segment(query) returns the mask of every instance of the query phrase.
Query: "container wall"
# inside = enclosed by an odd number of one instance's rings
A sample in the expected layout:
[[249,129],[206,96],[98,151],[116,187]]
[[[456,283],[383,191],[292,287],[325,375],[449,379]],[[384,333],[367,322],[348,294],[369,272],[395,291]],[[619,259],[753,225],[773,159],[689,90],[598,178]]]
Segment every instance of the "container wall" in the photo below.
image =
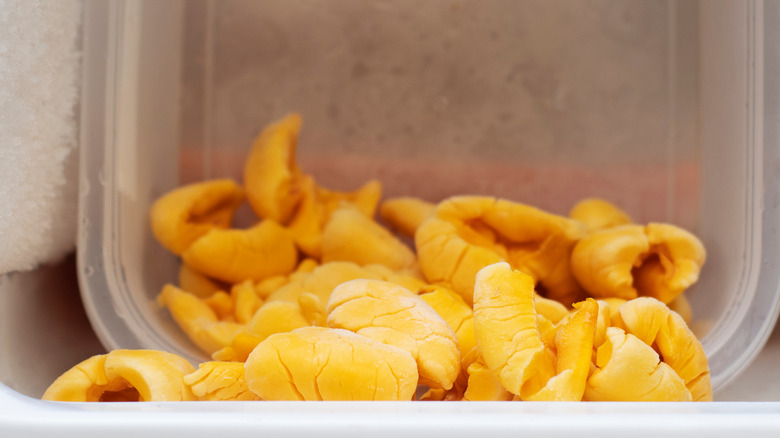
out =
[[329,187],[350,188],[377,174],[385,183],[386,195],[414,194],[436,202],[452,194],[473,193],[505,196],[563,214],[583,196],[602,196],[616,201],[639,221],[664,220],[695,228],[698,219],[697,66],[698,3],[587,0],[583,2],[438,0],[422,3],[411,1],[324,1],[290,2],[229,0],[217,2],[188,2],[186,8],[182,119],[182,180],[188,182],[216,176],[239,176],[251,140],[266,123],[294,110],[305,117],[299,152],[300,165]]
[[[152,200],[179,184],[226,176],[238,178],[252,139],[264,125],[292,110],[305,117],[298,150],[299,165],[330,189],[350,189],[373,177],[383,180],[385,196],[409,194],[437,201],[454,194],[487,194],[509,198],[563,214],[578,200],[590,196],[606,197],[627,210],[637,222],[662,221],[676,223],[702,236],[709,253],[701,282],[690,291],[697,333],[719,367],[713,381],[722,382],[753,357],[772,325],[770,306],[751,314],[762,254],[760,208],[763,139],[760,134],[761,51],[755,35],[762,35],[760,2],[526,1],[310,1],[191,1],[185,2],[111,1],[105,28],[109,57],[103,75],[106,97],[100,151],[84,159],[91,191],[82,212],[102,241],[93,241],[81,264],[86,307],[106,346],[166,348],[197,361],[203,359],[154,300],[164,283],[176,280],[176,259],[152,240],[147,217]],[[748,314],[754,319],[755,345],[747,347],[735,337]],[[254,219],[245,210],[243,222]]]

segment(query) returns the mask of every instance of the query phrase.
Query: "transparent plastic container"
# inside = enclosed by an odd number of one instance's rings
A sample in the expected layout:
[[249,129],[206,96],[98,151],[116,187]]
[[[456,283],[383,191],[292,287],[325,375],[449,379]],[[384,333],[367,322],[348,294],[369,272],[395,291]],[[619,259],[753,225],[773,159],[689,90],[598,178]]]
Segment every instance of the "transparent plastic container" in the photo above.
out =
[[[768,338],[780,310],[780,99],[780,31],[780,4],[766,1],[460,1],[198,1],[111,0],[86,2],[81,137],[81,182],[78,272],[83,302],[92,325],[105,348],[152,348],[173,351],[196,363],[206,359],[154,300],[165,282],[176,282],[179,261],[152,238],[148,213],[154,199],[181,184],[219,177],[239,178],[251,141],[263,126],[292,110],[303,114],[304,125],[298,148],[299,165],[329,189],[352,189],[372,177],[382,180],[385,196],[416,195],[434,202],[455,194],[486,194],[522,201],[562,215],[579,199],[596,195],[621,205],[637,222],[662,221],[684,226],[702,238],[709,255],[698,283],[686,293],[694,310],[694,328],[708,354],[715,394],[752,362]],[[171,414],[171,426],[189,418],[199,425],[219,411],[233,420],[248,412],[269,421],[267,431],[337,429],[353,437],[346,424],[383,425],[390,432],[474,434],[482,430],[571,431],[582,421],[590,431],[690,430],[691,414],[707,414],[707,423],[697,426],[720,434],[750,422],[756,430],[780,424],[777,404],[507,404],[340,404],[162,404],[151,407]],[[78,413],[104,411],[125,423],[142,408],[79,405]],[[246,431],[249,422],[228,430]]]

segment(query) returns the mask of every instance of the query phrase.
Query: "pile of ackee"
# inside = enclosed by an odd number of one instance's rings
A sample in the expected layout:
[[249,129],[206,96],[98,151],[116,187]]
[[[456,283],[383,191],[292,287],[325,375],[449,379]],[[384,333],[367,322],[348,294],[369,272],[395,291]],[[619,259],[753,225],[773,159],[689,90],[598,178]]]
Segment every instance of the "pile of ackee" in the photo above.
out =
[[[178,188],[158,199],[151,210],[151,225],[158,242],[182,259],[178,286],[164,285],[158,299],[190,339],[213,359],[194,367],[172,353],[147,350],[117,350],[85,360],[58,378],[47,390],[43,399],[79,401],[250,400],[348,400],[701,401],[713,399],[707,359],[699,341],[689,329],[690,308],[682,292],[696,281],[705,259],[705,248],[693,234],[670,224],[634,224],[624,212],[604,200],[590,199],[578,203],[566,218],[521,203],[481,196],[455,196],[435,205],[416,198],[386,199],[379,208],[384,226],[373,219],[381,197],[381,184],[375,180],[348,194],[322,188],[296,165],[295,152],[301,120],[295,113],[266,128],[255,141],[245,165],[243,187],[230,179],[213,180]],[[235,210],[246,200],[261,220],[247,229],[230,228]],[[416,253],[404,244],[392,231],[414,238]]]

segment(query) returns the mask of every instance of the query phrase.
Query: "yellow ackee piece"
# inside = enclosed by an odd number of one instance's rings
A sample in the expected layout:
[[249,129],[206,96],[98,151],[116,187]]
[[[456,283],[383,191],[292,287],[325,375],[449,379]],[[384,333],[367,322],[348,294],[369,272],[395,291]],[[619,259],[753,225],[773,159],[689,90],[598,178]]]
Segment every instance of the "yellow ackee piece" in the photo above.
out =
[[408,352],[395,347],[383,344],[345,330],[319,327],[307,327],[271,336],[259,344],[246,361],[246,378],[250,390],[265,400],[411,400],[417,387],[418,376],[416,363]]
[[[266,299],[273,293],[284,286],[289,283],[289,276],[281,275],[277,275],[265,279],[255,284],[255,291],[259,298]],[[290,275],[294,275],[294,273]]]
[[650,296],[668,304],[687,288],[698,280],[698,275],[707,255],[703,246],[693,234],[673,225],[652,223],[646,226],[627,225],[596,231],[584,238],[575,246],[571,256],[571,270],[580,283],[589,293],[598,298],[616,297],[629,300],[641,296]]
[[380,209],[380,216],[386,222],[395,230],[404,235],[413,237],[416,231],[423,222],[435,213],[437,205],[414,197],[399,197],[388,199],[382,202]]
[[661,361],[656,351],[634,335],[628,334],[618,327],[608,327],[606,333],[606,340],[597,350],[595,365],[587,384],[583,400],[592,401],[691,401],[691,394],[684,382],[669,365]]
[[171,353],[151,350],[115,350],[108,353],[94,356],[78,364],[58,377],[48,388],[42,396],[42,400],[88,402],[111,401],[183,401],[196,399],[183,380],[184,375],[195,370],[186,360]]
[[551,322],[551,323],[556,324],[569,314],[569,310],[564,305],[557,301],[545,298],[535,294],[534,299],[534,305],[536,313],[543,316]]
[[470,365],[478,359],[480,355],[474,331],[474,325],[472,309],[467,305],[460,295],[446,288],[439,286],[427,286],[419,296],[436,311],[454,331],[458,340],[461,356],[461,364],[462,372],[466,371]]
[[312,257],[322,258],[322,243],[323,231],[333,212],[343,206],[352,206],[366,218],[372,218],[381,194],[381,183],[371,180],[355,192],[349,193],[342,193],[330,191],[317,186],[312,177],[306,176],[301,183],[304,196],[289,226],[296,244],[302,252]]
[[[617,310],[622,303],[614,303],[614,301],[602,300],[597,301],[599,307],[598,312],[598,316],[593,344],[595,349],[601,346],[606,340],[606,329],[611,326],[612,317],[617,311]],[[615,304],[610,304],[611,301]]]
[[243,324],[249,323],[258,309],[262,306],[263,302],[261,298],[257,295],[254,284],[250,279],[244,282],[234,285],[231,289],[230,295],[233,305],[233,315],[236,322]]
[[625,212],[613,204],[603,199],[592,198],[588,198],[579,202],[570,210],[569,217],[583,223],[589,232],[601,229],[610,228],[621,225],[631,224],[633,221]]
[[211,296],[216,292],[225,289],[219,283],[198,272],[182,262],[180,267],[178,279],[178,285],[181,289],[189,292],[200,298],[207,298]]
[[201,300],[204,303],[212,309],[220,321],[230,321],[235,322],[234,313],[234,301],[229,294],[223,291],[217,291],[209,297]]
[[608,298],[602,298],[597,301],[602,302],[609,306],[610,312],[610,319],[607,321],[611,320],[611,317],[615,315],[622,304],[628,301],[622,298],[606,297]]
[[475,276],[480,269],[494,263],[506,261],[513,267],[531,275],[546,297],[568,304],[581,300],[583,292],[571,274],[568,261],[572,248],[585,232],[584,226],[577,221],[548,213],[526,205],[488,197],[460,196],[448,199],[438,205],[435,215],[424,222],[417,230],[415,238],[420,266],[429,282],[448,284],[465,298],[467,303],[471,303]]
[[513,395],[504,388],[498,379],[482,361],[477,361],[468,366],[468,384],[463,396],[463,400],[472,401],[508,401],[513,399]]
[[376,279],[383,279],[380,274],[351,262],[329,262],[319,266],[309,273],[302,273],[291,276],[290,282],[270,295],[267,299],[268,302],[275,301],[284,301],[298,303],[300,295],[307,292],[316,295],[323,306],[322,311],[326,312],[325,307],[332,291],[338,285],[347,281],[361,278]]
[[254,349],[264,338],[259,337],[245,332],[239,332],[233,339],[230,345],[223,348],[213,353],[211,358],[217,361],[245,362],[249,355]]
[[319,265],[318,261],[311,258],[305,258],[299,263],[295,270],[295,273],[309,273],[316,269]]
[[321,257],[321,239],[322,231],[332,212],[343,204],[353,205],[368,218],[373,217],[381,195],[381,183],[373,179],[354,192],[339,192],[326,189],[317,185],[313,177],[302,172],[296,163],[295,154],[302,121],[298,114],[290,114],[279,121],[270,125],[256,138],[244,168],[244,181],[250,205],[260,218],[273,220],[289,228],[297,246],[303,253],[316,258]]
[[351,261],[359,265],[382,264],[393,270],[401,270],[413,266],[416,261],[413,251],[386,229],[353,207],[345,205],[332,213],[322,233],[322,260],[324,264],[330,261]]
[[244,167],[244,184],[250,206],[261,219],[270,219],[278,223],[287,224],[303,196],[301,185],[302,173],[297,165],[295,157],[297,142],[302,122],[299,114],[290,114],[267,127],[255,139]]
[[218,179],[189,185],[177,188],[167,193],[155,201],[151,210],[151,225],[154,236],[164,247],[178,256],[189,247],[192,243],[212,229],[229,228],[234,213],[244,200],[244,193],[242,188],[230,179]]
[[478,272],[474,290],[474,325],[476,337],[484,362],[509,392],[519,395],[524,384],[534,376],[544,353],[545,347],[538,330],[536,313],[534,307],[534,280],[530,275],[512,269],[508,263],[501,262],[484,267]]
[[384,281],[362,280],[349,281],[338,286],[333,290],[328,303],[328,313],[327,322],[330,327],[345,329],[367,337],[408,351],[417,362],[420,383],[431,387],[449,389],[451,388],[460,371],[460,355],[457,337],[452,329],[436,311],[416,294],[396,284]]
[[430,388],[418,399],[421,401],[459,401],[463,400],[462,391],[455,387],[451,388],[453,389],[447,390],[440,388]]
[[648,345],[655,347],[663,360],[667,364],[682,378],[694,401],[712,401],[712,391],[707,358],[701,344],[685,323],[680,315],[672,311],[660,301],[652,298],[639,298],[627,302],[620,307],[612,322],[614,326],[619,327]]
[[413,292],[419,293],[430,285],[425,281],[423,276],[416,265],[410,268],[401,270],[392,270],[385,265],[377,264],[364,265],[363,268],[379,276],[380,279],[397,284]]
[[182,255],[184,262],[200,272],[217,279],[230,283],[239,283],[249,279],[259,281],[269,277],[291,273],[295,269],[298,254],[289,232],[273,221],[266,220],[246,230],[211,230],[192,244]]
[[246,331],[262,340],[273,334],[287,332],[297,328],[308,326],[311,324],[303,317],[300,307],[297,303],[282,301],[269,301],[260,307],[246,327]]
[[251,392],[246,383],[244,362],[233,362],[211,361],[200,364],[197,370],[183,377],[184,383],[190,387],[192,392],[199,400],[210,401],[245,401],[262,400],[258,396]]
[[278,301],[285,301],[299,307],[302,317],[308,321],[309,325],[318,324],[319,317],[327,313],[326,307],[332,290],[338,285],[347,281],[358,279],[369,279],[389,281],[399,284],[405,287],[419,289],[426,284],[411,275],[392,271],[381,265],[370,265],[361,267],[351,262],[329,262],[318,266],[310,272],[297,272],[289,276],[289,282],[268,296],[267,302]]
[[159,303],[168,309],[173,318],[185,334],[202,350],[207,354],[211,354],[220,349],[231,344],[233,337],[238,333],[244,330],[245,326],[234,322],[220,321],[216,313],[206,304],[195,296],[179,289],[169,284],[164,286],[158,298]]
[[[583,302],[575,304],[577,310],[559,324],[555,330],[554,346],[555,350],[553,354],[547,354],[548,358],[554,356],[554,368],[538,374],[543,378],[529,380],[522,389],[521,399],[532,401],[580,401],[583,396],[590,367],[599,307],[596,301],[591,298]],[[545,379],[548,374],[552,374],[551,378]]]

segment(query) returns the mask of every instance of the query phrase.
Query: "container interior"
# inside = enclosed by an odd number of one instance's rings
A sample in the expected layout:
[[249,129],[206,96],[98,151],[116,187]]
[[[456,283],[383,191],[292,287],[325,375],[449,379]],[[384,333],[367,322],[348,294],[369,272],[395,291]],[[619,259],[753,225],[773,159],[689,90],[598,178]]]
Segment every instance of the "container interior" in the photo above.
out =
[[[353,189],[372,177],[382,180],[385,196],[414,195],[434,202],[455,194],[482,194],[508,198],[564,215],[580,198],[603,197],[624,208],[637,223],[671,222],[700,235],[709,253],[699,283],[687,292],[694,311],[693,327],[710,355],[714,387],[723,385],[759,351],[776,317],[752,317],[761,256],[762,110],[761,53],[761,11],[755,3],[735,2],[586,0],[581,2],[488,0],[296,1],[193,0],[185,2],[124,1],[98,6],[109,18],[104,27],[107,48],[106,96],[92,97],[105,106],[101,148],[81,163],[95,204],[86,207],[82,233],[98,233],[103,240],[87,242],[81,269],[83,294],[90,318],[106,348],[165,348],[198,362],[205,359],[154,301],[164,283],[177,281],[178,261],[151,238],[148,209],[156,198],[180,184],[220,177],[241,178],[241,170],[252,140],[265,125],[289,112],[299,112],[305,119],[297,154],[300,167],[330,189]],[[749,338],[740,346],[732,340],[738,332]],[[239,222],[250,223],[254,217],[245,209]]]

